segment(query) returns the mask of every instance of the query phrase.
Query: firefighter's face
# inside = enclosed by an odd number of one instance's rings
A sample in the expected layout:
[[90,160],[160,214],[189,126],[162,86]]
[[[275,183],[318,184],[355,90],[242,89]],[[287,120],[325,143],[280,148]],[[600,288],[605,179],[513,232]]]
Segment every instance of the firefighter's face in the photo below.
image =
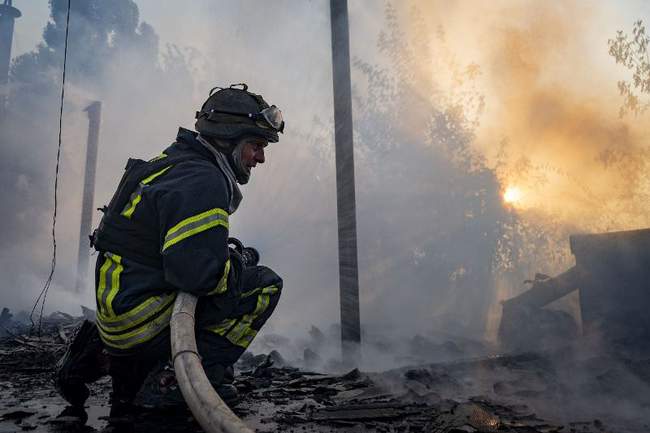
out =
[[255,137],[244,138],[241,156],[242,164],[249,169],[255,167],[258,163],[261,164],[265,162],[264,148],[268,145],[268,141],[262,138]]

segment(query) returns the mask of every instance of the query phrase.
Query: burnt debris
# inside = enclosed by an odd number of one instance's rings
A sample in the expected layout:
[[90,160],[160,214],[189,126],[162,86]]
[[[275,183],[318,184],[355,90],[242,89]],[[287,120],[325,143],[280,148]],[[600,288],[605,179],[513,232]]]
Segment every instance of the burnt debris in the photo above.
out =
[[[295,367],[277,349],[265,354],[246,353],[237,363],[234,384],[241,397],[233,410],[258,432],[415,432],[454,433],[465,432],[559,433],[647,432],[650,397],[650,359],[631,359],[612,352],[590,353],[580,345],[553,351],[475,358],[400,368],[382,372],[364,372],[356,369],[340,374],[326,374]],[[42,337],[29,336],[29,324],[17,321],[7,309],[2,315],[5,333],[0,343],[0,431],[99,431],[107,425],[111,379],[105,378],[92,385],[84,429],[74,430],[65,414],[66,405],[54,389],[51,378],[56,365],[75,329],[93,311],[85,310],[84,316],[74,317],[64,313],[56,313],[44,318]],[[143,409],[134,426],[134,432],[151,432],[164,425],[168,432],[201,431],[183,404],[168,410]]]
[[650,352],[650,317],[647,313],[650,307],[650,229],[570,236],[569,243],[577,265],[554,277],[537,274],[529,290],[503,303],[503,313],[499,331],[501,343],[510,350],[535,350],[544,347],[556,347],[574,340],[579,334],[577,325],[572,316],[560,311],[551,310],[544,307],[574,291],[579,291],[579,304],[582,335],[597,337],[603,346],[625,352],[632,356],[648,356]]

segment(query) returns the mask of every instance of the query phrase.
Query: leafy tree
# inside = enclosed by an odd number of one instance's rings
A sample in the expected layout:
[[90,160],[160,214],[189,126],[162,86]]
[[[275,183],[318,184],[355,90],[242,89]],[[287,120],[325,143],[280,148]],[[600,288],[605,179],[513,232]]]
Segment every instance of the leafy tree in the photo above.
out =
[[[492,302],[492,263],[506,210],[502,205],[499,184],[495,172],[487,166],[483,156],[473,148],[474,131],[483,108],[483,97],[476,87],[474,78],[481,72],[476,64],[461,64],[445,42],[444,28],[431,28],[416,8],[405,11],[389,1],[385,10],[385,24],[376,45],[383,58],[379,62],[356,58],[354,62],[355,134],[361,282],[371,307],[365,307],[379,317],[364,313],[365,320],[382,323],[389,314],[382,314],[382,309],[403,305],[402,309],[410,311],[409,317],[400,317],[401,325],[424,331],[433,330],[482,337],[489,307]],[[403,25],[401,14],[407,14],[408,27]],[[394,296],[396,287],[403,287],[398,297]]]
[[623,104],[620,108],[620,117],[630,112],[637,115],[647,110],[650,105],[649,97],[650,93],[650,56],[648,52],[649,38],[642,20],[634,22],[631,36],[619,30],[615,38],[608,40],[609,54],[615,59],[616,63],[625,66],[632,74],[632,80],[622,80],[618,82],[618,88],[621,95],[624,99]]

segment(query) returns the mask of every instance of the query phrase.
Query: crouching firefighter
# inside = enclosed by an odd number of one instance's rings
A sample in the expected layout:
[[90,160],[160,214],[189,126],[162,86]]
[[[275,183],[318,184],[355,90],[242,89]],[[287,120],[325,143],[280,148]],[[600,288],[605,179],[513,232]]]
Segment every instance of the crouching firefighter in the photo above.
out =
[[[247,184],[254,166],[265,162],[265,148],[269,142],[277,143],[284,126],[280,109],[267,104],[261,96],[250,92],[245,84],[213,89],[196,117],[196,132],[180,128],[175,142],[156,157],[148,161],[130,159],[117,189],[92,237],[93,245],[98,252],[95,277],[97,311],[96,324],[87,323],[82,327],[59,365],[56,381],[59,391],[70,404],[69,414],[83,412],[83,405],[89,393],[86,385],[107,373],[112,377],[111,418],[127,417],[134,412],[134,399],[150,373],[170,359],[170,318],[178,291],[188,292],[199,297],[196,313],[196,338],[204,369],[213,386],[221,393],[232,374],[232,366],[249,345],[276,307],[282,288],[282,279],[268,267],[258,265],[259,257],[256,251],[229,237],[229,222],[243,197],[237,184]],[[231,384],[229,392],[237,392]]]

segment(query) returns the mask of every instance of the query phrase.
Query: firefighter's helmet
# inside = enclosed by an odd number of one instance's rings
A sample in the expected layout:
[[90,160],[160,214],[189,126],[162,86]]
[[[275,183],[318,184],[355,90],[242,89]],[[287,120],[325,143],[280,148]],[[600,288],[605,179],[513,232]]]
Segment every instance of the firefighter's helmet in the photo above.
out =
[[270,106],[261,96],[248,91],[248,86],[244,84],[236,84],[226,88],[216,87],[211,90],[208,98],[196,115],[196,130],[203,136],[232,142],[243,136],[250,135],[259,136],[266,139],[270,142],[278,142],[279,138],[278,133],[284,131],[284,123],[281,111],[274,105]]

